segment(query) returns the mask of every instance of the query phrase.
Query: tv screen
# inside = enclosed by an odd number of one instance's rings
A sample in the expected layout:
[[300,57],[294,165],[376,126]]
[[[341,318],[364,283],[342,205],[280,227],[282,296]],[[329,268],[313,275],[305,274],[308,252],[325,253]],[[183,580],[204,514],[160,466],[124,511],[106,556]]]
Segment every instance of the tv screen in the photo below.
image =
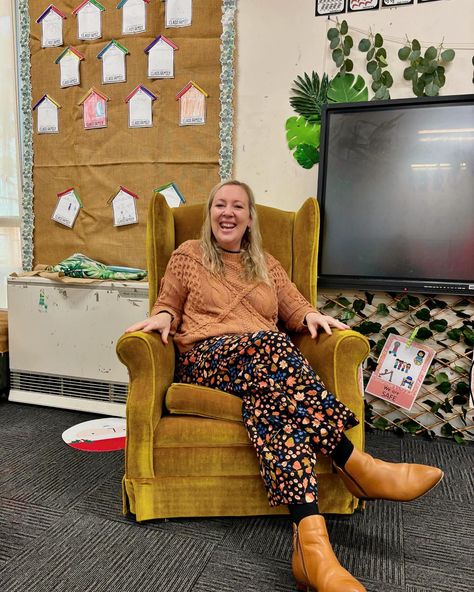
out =
[[321,211],[321,226],[319,256],[319,285],[334,287],[432,293],[453,293],[474,294],[474,94],[446,97],[406,99],[363,103],[329,104],[323,108],[321,132],[321,159],[319,167],[318,195]]

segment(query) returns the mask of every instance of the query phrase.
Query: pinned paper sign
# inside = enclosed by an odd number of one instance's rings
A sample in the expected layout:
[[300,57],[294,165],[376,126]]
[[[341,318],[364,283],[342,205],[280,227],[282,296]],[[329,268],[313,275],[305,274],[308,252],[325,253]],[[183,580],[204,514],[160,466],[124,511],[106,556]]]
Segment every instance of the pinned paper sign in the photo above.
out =
[[159,193],[163,195],[169,207],[174,208],[179,207],[180,205],[185,203],[185,199],[175,183],[171,182],[156,189],[154,189],[154,192]]
[[70,428],[63,432],[62,437],[63,441],[73,448],[84,451],[91,452],[107,452],[121,450],[125,448],[126,436],[126,422],[125,418],[105,417],[104,418],[96,419],[78,424]]
[[123,226],[138,223],[138,217],[136,205],[137,195],[121,185],[119,191],[109,199],[108,203],[112,204],[114,220],[114,226]]
[[54,62],[60,66],[60,84],[61,88],[72,87],[70,86],[80,85],[80,63],[85,57],[77,50],[71,46],[67,46],[64,50],[57,58]]
[[158,35],[143,51],[148,54],[148,78],[174,78],[174,52],[179,48],[172,41],[161,35]]
[[206,100],[209,95],[199,86],[194,81],[190,81],[177,95],[175,99],[179,101],[180,107],[180,117],[179,126],[198,125],[206,124]]
[[110,99],[105,95],[92,87],[81,100],[78,105],[83,104],[83,120],[85,129],[94,129],[107,127],[107,101]]
[[370,378],[366,388],[367,392],[406,410],[410,410],[414,402],[435,354],[435,350],[423,344],[415,342],[410,343],[407,339],[398,335],[390,334],[381,352],[377,366]]
[[37,110],[37,131],[39,134],[58,133],[59,131],[58,111],[61,106],[53,98],[46,94],[33,106],[33,110]]
[[176,27],[184,27],[192,25],[192,0],[166,0],[165,9],[165,25],[167,28]]
[[105,12],[105,7],[96,0],[83,0],[72,12],[72,14],[77,16],[78,28],[78,38],[84,40],[93,40],[101,38],[102,34],[102,23],[101,19],[103,10]]
[[152,104],[157,98],[155,94],[154,94],[143,85],[139,85],[126,97],[125,101],[129,107],[129,127],[131,128],[152,127]]
[[102,60],[102,80],[103,84],[125,82],[126,80],[125,57],[129,52],[124,46],[115,40],[113,39],[98,53],[97,58]]
[[146,31],[146,6],[151,0],[121,0],[117,5],[117,9],[122,9],[122,34],[128,35],[140,33]]
[[58,200],[54,211],[52,217],[53,220],[69,228],[72,228],[82,206],[82,203],[74,188],[69,189],[57,194]]
[[52,4],[50,4],[44,12],[40,15],[36,21],[37,23],[41,23],[42,28],[41,47],[52,47],[61,46],[63,43],[63,19],[67,18],[61,11]]

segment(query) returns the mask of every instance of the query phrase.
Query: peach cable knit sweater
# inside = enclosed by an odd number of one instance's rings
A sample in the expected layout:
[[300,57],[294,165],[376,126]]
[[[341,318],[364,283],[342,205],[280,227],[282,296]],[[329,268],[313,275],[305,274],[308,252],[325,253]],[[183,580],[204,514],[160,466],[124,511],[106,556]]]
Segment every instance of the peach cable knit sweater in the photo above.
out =
[[306,328],[303,322],[306,314],[315,310],[291,282],[281,264],[270,254],[266,254],[270,285],[263,283],[248,283],[242,276],[243,269],[239,254],[223,252],[222,257],[225,267],[225,275],[222,279],[213,276],[203,265],[200,242],[196,240],[189,240],[180,245],[172,254],[160,286],[159,294],[151,313],[153,315],[161,311],[168,311],[173,317],[171,332],[174,336],[174,340],[181,352],[191,349],[195,343],[204,339],[220,335],[253,332],[261,330],[278,331],[277,323],[279,318],[290,331],[302,332]]

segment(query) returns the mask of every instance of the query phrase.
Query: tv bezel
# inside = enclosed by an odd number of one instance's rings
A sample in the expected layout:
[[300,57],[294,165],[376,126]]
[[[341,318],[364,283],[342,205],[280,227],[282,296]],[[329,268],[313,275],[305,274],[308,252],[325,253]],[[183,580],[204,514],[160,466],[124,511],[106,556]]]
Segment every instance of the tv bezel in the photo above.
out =
[[347,103],[328,103],[323,106],[321,113],[320,156],[318,171],[317,198],[320,209],[320,227],[318,257],[318,286],[329,288],[384,291],[388,292],[465,295],[470,296],[474,295],[474,277],[471,281],[459,280],[419,279],[394,277],[386,278],[372,276],[324,274],[320,273],[322,258],[324,238],[326,171],[325,166],[327,159],[329,122],[332,113],[361,111],[366,108],[381,110],[392,110],[398,107],[416,108],[428,106],[474,104],[474,94],[463,94],[438,97],[429,97],[394,99],[383,101],[370,101]]

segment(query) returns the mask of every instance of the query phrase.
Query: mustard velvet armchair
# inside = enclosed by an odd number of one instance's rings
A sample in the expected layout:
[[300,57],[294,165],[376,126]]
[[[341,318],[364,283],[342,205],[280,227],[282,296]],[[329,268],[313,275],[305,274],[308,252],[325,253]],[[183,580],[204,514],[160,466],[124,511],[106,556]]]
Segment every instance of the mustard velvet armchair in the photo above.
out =
[[[166,347],[157,333],[136,332],[123,335],[116,344],[119,358],[128,368],[130,381],[127,404],[127,437],[123,486],[123,512],[135,514],[137,521],[178,517],[267,515],[287,513],[286,507],[270,508],[259,472],[258,462],[241,419],[241,401],[238,397],[210,388],[173,382],[176,351],[171,339]],[[317,201],[310,197],[296,213],[257,205],[264,248],[279,260],[292,280],[311,303],[316,305],[316,290],[319,213]],[[336,331],[331,336],[321,335],[316,342],[307,335],[292,335],[294,341],[327,385],[360,419],[360,424],[346,433],[357,448],[364,449],[363,401],[358,378],[358,367],[369,352],[367,339],[352,330]],[[170,209],[160,194],[152,198],[147,223],[147,253],[150,309],[153,304],[168,261],[173,250],[186,240],[199,237],[204,206],[196,205]],[[321,455],[317,468],[321,512],[351,514],[359,502],[349,493],[327,459]]]

